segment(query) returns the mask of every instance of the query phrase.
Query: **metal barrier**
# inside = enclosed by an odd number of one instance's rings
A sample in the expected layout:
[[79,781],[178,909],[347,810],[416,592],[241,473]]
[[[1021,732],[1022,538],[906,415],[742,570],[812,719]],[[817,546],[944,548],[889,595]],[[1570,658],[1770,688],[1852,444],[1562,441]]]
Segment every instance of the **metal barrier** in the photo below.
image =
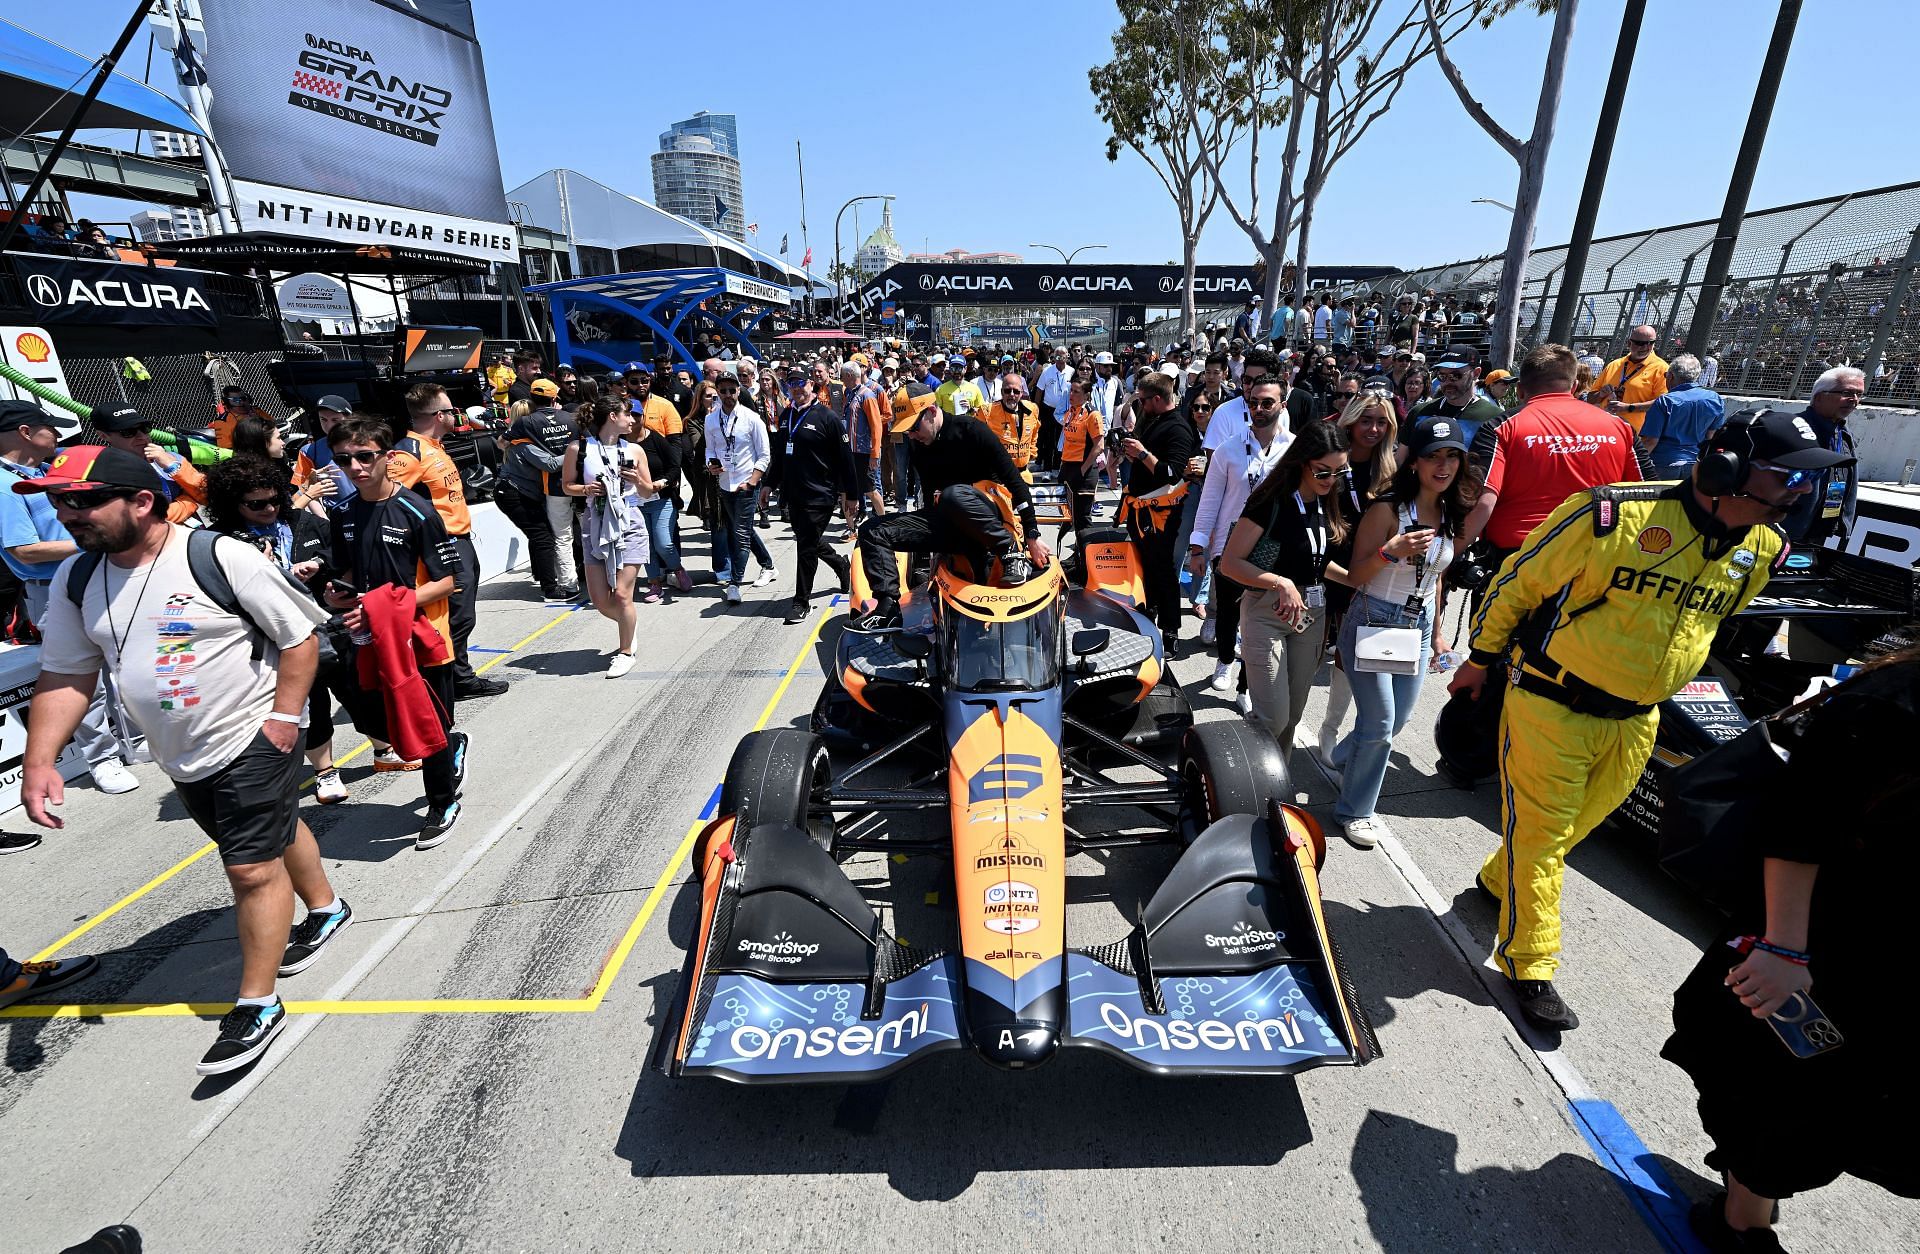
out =
[[[73,398],[97,409],[132,405],[162,428],[191,431],[206,427],[215,416],[216,388],[207,375],[208,360],[204,354],[139,355],[151,378],[145,382],[130,381],[124,374],[125,357],[62,356],[62,363]],[[289,416],[268,373],[268,365],[280,355],[263,352],[222,354],[240,371],[240,385],[253,394],[257,404],[279,419]],[[82,429],[86,437],[94,434],[90,424]]]

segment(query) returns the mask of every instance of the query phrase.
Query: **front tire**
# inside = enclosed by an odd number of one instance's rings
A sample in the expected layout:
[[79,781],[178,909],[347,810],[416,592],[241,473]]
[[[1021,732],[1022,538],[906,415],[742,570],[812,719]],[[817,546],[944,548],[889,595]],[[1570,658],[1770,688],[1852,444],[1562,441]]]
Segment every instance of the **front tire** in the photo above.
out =
[[747,736],[736,749],[721,788],[718,813],[736,815],[735,845],[741,849],[756,825],[772,823],[790,824],[809,834],[824,850],[833,851],[833,816],[823,808],[831,790],[831,762],[824,742],[818,735],[792,728],[777,728]]
[[1232,814],[1266,815],[1269,800],[1289,801],[1290,787],[1285,762],[1271,736],[1238,718],[1197,724],[1188,730],[1180,748],[1180,774],[1183,786],[1183,813],[1190,828],[1182,834],[1189,841],[1213,822]]

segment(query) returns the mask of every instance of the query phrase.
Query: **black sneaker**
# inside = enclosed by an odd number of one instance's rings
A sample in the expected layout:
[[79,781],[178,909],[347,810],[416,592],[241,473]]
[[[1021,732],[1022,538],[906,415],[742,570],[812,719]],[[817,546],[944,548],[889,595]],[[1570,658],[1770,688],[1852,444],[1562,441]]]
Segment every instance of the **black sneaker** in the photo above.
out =
[[811,613],[811,605],[805,601],[796,600],[791,605],[784,619],[785,625],[797,625],[805,622]]
[[456,686],[455,691],[456,697],[460,699],[471,699],[498,696],[508,691],[509,684],[505,680],[477,676],[472,679]]
[[23,962],[20,973],[11,984],[0,988],[0,1008],[68,986],[95,973],[100,965],[96,957],[84,955],[50,961]]
[[873,609],[855,619],[851,625],[857,630],[874,631],[901,626],[902,620],[899,603],[893,600],[882,600],[877,603]]
[[67,1247],[59,1254],[141,1254],[143,1247],[142,1239],[137,1229],[125,1224],[115,1224],[98,1231],[85,1241],[77,1245]]
[[0,833],[0,855],[24,852],[37,847],[42,843],[42,837],[35,831],[25,833]]
[[277,998],[269,1006],[237,1005],[223,1017],[216,1042],[195,1066],[197,1073],[204,1076],[222,1074],[242,1068],[257,1060],[286,1025],[287,1014],[282,1002]]
[[467,733],[457,730],[449,733],[449,744],[453,757],[454,789],[456,797],[462,793],[467,773],[467,762],[470,739]]
[[1036,571],[1031,561],[1018,552],[1001,557],[1001,585],[1010,587],[1022,585],[1035,577]]
[[1577,1015],[1569,1008],[1548,980],[1509,980],[1510,985],[1516,996],[1523,1017],[1536,1028],[1554,1032],[1573,1030],[1579,1026]]
[[1719,1193],[1709,1200],[1698,1202],[1689,1211],[1689,1225],[1711,1254],[1784,1254],[1783,1247],[1771,1228],[1734,1229],[1726,1221],[1724,1207],[1727,1194]]
[[322,949],[349,924],[353,916],[350,905],[343,900],[338,900],[338,909],[324,914],[309,913],[291,929],[289,943],[277,973],[282,976],[289,976],[299,973],[316,962]]
[[461,803],[457,800],[443,808],[429,807],[426,821],[416,839],[416,850],[424,850],[434,848],[445,840],[461,814]]
[[852,564],[850,559],[842,558],[839,563],[834,569],[838,579],[839,591],[842,595],[851,595],[851,587]]
[[581,590],[577,584],[561,584],[549,599],[559,601],[575,601],[581,596]]

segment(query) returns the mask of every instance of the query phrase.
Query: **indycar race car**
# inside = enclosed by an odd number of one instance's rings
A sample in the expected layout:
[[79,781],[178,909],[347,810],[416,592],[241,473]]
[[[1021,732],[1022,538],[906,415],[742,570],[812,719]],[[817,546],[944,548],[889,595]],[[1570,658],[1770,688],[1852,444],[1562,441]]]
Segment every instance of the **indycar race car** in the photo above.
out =
[[[678,998],[657,1039],[654,1062],[669,1074],[757,1082],[873,1081],[934,1052],[969,1048],[1002,1069],[1032,1068],[1077,1045],[1160,1074],[1287,1074],[1326,1064],[1366,1064],[1379,1046],[1348,981],[1322,911],[1316,876],[1325,842],[1315,821],[1289,805],[1283,760],[1269,735],[1238,719],[1196,724],[1175,687],[1161,682],[1165,661],[1158,631],[1142,613],[1132,546],[1112,530],[1087,535],[1087,587],[1070,587],[1057,561],[1019,587],[976,580],[964,558],[942,558],[904,600],[901,628],[840,633],[812,728],[767,730],[742,742],[724,781],[719,809],[693,850],[701,908]],[[1101,944],[1068,944],[1069,856],[1158,842],[1184,849],[1122,936]],[[911,946],[897,941],[840,863],[863,852],[935,854],[952,860],[942,934]],[[1123,831],[1126,811],[1147,815],[1146,831]]]

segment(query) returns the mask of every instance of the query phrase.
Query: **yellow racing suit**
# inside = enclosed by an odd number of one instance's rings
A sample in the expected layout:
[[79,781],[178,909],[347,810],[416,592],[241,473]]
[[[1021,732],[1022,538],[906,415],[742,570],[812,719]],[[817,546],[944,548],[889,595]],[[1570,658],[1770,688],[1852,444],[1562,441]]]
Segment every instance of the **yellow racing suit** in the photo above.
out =
[[1697,503],[1689,483],[1617,485],[1575,494],[1554,511],[1501,567],[1473,621],[1472,660],[1487,667],[1511,656],[1515,664],[1498,734],[1503,842],[1479,870],[1481,882],[1502,900],[1493,958],[1505,974],[1516,980],[1551,980],[1558,963],[1564,859],[1572,848],[1627,797],[1654,747],[1659,705],[1698,674],[1721,623],[1758,594],[1786,554],[1785,536],[1774,527],[1726,528]]

